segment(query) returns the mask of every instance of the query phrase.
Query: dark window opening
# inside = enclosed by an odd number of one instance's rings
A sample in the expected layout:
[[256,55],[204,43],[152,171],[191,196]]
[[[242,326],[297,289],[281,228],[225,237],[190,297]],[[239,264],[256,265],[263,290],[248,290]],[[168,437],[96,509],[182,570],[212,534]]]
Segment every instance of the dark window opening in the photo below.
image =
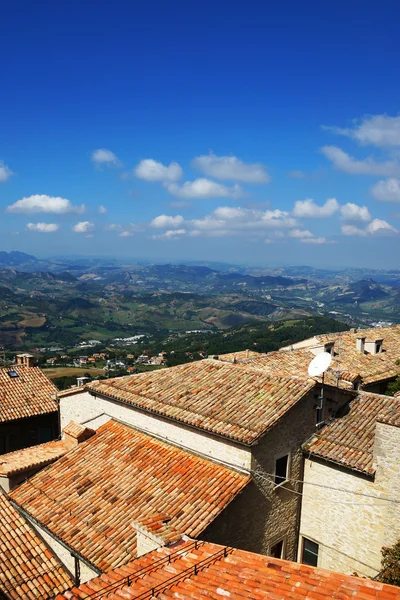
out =
[[284,543],[283,539],[272,546],[270,552],[270,556],[274,557],[279,559],[284,558],[283,553]]
[[318,566],[318,557],[319,545],[316,543],[306,538],[303,538],[303,546],[302,559],[302,563],[305,564],[316,567]]
[[276,460],[275,467],[275,484],[278,485],[286,481],[287,480],[288,470],[288,462],[289,456],[287,455]]
[[9,377],[14,378],[18,377],[19,376],[17,372],[18,371],[12,370],[8,371],[8,373]]

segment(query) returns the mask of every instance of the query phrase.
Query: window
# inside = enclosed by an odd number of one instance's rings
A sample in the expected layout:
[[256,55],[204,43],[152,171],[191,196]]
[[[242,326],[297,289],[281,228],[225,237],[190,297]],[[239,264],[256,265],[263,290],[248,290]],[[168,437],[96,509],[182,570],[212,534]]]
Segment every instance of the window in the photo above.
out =
[[316,543],[308,539],[303,537],[303,542],[302,563],[315,567],[318,566],[318,557],[319,545]]
[[270,556],[280,559],[285,557],[283,553],[284,549],[284,540],[280,540],[280,541],[273,545],[270,550]]
[[9,370],[11,371],[8,371],[8,374],[10,378],[17,378],[19,376],[17,372],[18,371],[13,370]]
[[283,483],[287,480],[288,473],[289,455],[286,455],[276,460],[275,465],[275,485],[279,485]]

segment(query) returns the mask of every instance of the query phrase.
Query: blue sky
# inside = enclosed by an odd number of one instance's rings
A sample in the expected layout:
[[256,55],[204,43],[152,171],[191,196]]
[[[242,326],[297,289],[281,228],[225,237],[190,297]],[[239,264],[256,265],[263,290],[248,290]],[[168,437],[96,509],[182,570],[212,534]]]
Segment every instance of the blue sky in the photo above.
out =
[[26,251],[43,257],[69,254],[102,255],[163,260],[211,260],[257,264],[300,264],[397,268],[400,246],[400,98],[398,28],[400,7],[396,1],[279,2],[167,1],[63,1],[53,2],[16,0],[3,3],[0,24],[1,75],[0,112],[0,249]]

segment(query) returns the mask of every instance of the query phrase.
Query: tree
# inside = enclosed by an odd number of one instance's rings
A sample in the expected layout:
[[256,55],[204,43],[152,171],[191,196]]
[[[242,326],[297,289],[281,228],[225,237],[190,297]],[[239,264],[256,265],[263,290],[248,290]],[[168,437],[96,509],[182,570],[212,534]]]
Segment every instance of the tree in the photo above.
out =
[[392,396],[393,396],[398,392],[400,391],[400,377],[396,377],[398,378],[394,381],[389,383],[387,387],[386,394]]
[[378,578],[381,582],[397,586],[400,586],[400,541],[399,541],[391,547],[386,547],[382,548],[382,569],[380,573]]

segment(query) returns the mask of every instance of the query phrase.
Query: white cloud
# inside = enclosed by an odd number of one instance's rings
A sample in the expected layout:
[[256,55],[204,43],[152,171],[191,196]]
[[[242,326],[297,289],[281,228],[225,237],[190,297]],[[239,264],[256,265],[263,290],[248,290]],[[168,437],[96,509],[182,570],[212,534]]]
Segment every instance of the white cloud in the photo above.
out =
[[312,199],[306,199],[302,201],[296,201],[293,211],[293,215],[296,217],[320,218],[329,217],[339,210],[340,206],[335,198],[331,198],[326,201],[324,205],[320,206],[315,203]]
[[112,224],[108,224],[105,228],[107,230],[113,231],[114,230],[118,230],[122,229],[122,225],[113,223]]
[[358,160],[348,154],[338,147],[334,146],[325,146],[321,148],[321,152],[330,160],[335,168],[349,174],[356,174],[390,176],[400,175],[400,164],[396,161],[377,162],[373,158],[369,157],[362,160]]
[[320,245],[321,244],[333,243],[331,242],[330,242],[323,237],[317,237],[319,238],[313,237],[311,238],[304,238],[300,240],[303,243]]
[[343,219],[347,221],[361,221],[368,222],[372,218],[368,209],[366,206],[360,206],[354,203],[347,203],[340,208],[341,214]]
[[6,165],[5,165],[3,161],[0,161],[0,183],[3,183],[7,181],[13,174],[13,173],[10,168]]
[[372,145],[380,147],[391,147],[400,146],[400,116],[392,117],[385,115],[375,115],[362,118],[361,122],[355,120],[353,128],[323,127],[338,134],[346,136],[351,138],[363,145]]
[[107,208],[105,206],[101,205],[98,208],[98,212],[99,214],[103,214],[107,213]]
[[373,197],[377,200],[381,201],[396,202],[400,202],[400,180],[395,178],[390,178],[386,180],[381,180],[371,187],[371,193]]
[[379,234],[392,233],[397,233],[397,230],[387,222],[383,220],[378,219],[374,219],[366,228],[367,233],[371,235]]
[[90,231],[94,228],[94,224],[88,221],[82,221],[84,222],[79,222],[75,224],[72,228],[74,232],[81,233],[86,233]]
[[128,231],[123,231],[117,235],[119,235],[119,237],[131,237],[133,235],[132,232]]
[[184,220],[182,216],[178,215],[174,217],[166,215],[160,215],[151,220],[150,226],[156,228],[173,228],[177,227],[182,224]]
[[242,189],[236,183],[233,187],[228,187],[219,183],[210,180],[205,178],[200,178],[193,181],[187,181],[182,185],[170,184],[166,187],[170,193],[181,198],[195,198],[199,199],[212,198],[240,198],[243,194]]
[[59,197],[54,197],[46,195],[33,195],[31,196],[22,198],[13,204],[7,207],[7,212],[16,213],[52,213],[56,214],[73,213],[83,213],[85,210],[85,205],[75,206],[67,199]]
[[134,170],[136,177],[152,182],[156,181],[166,183],[176,182],[182,177],[183,173],[182,169],[178,163],[172,161],[167,167],[160,162],[150,159],[145,159],[140,162]]
[[58,224],[48,223],[44,223],[40,222],[38,223],[28,223],[27,225],[27,229],[31,231],[33,231],[45,233],[55,232],[59,229],[59,225]]
[[152,236],[153,239],[177,239],[181,237],[186,234],[186,230],[184,229],[176,229],[172,230],[169,230],[162,234]]
[[[203,233],[201,235],[213,236],[222,236],[230,235],[235,236],[248,234],[250,230],[253,235],[263,235],[267,231],[291,228],[296,227],[297,223],[295,219],[286,211],[274,210],[268,210],[264,211],[234,207],[219,207],[212,213],[202,218],[193,220],[188,222],[188,226],[192,227],[194,231]],[[199,233],[191,233],[191,235],[200,235]]]
[[351,225],[342,225],[341,229],[343,234],[347,236],[357,236],[364,237],[369,235],[371,236],[378,235],[391,235],[398,232],[395,228],[385,221],[378,219],[374,219],[369,223],[365,229],[361,229]]
[[122,166],[117,156],[111,151],[107,149],[96,149],[92,154],[91,159],[94,164],[99,167],[105,166],[108,167],[115,167]]
[[293,238],[300,239],[309,238],[313,238],[314,236],[311,232],[307,230],[295,229],[290,231],[289,231],[288,235]]
[[219,156],[212,153],[196,157],[192,161],[192,166],[202,171],[205,175],[213,177],[220,180],[229,180],[250,183],[268,183],[271,179],[264,166],[260,163],[247,164],[234,156]]

